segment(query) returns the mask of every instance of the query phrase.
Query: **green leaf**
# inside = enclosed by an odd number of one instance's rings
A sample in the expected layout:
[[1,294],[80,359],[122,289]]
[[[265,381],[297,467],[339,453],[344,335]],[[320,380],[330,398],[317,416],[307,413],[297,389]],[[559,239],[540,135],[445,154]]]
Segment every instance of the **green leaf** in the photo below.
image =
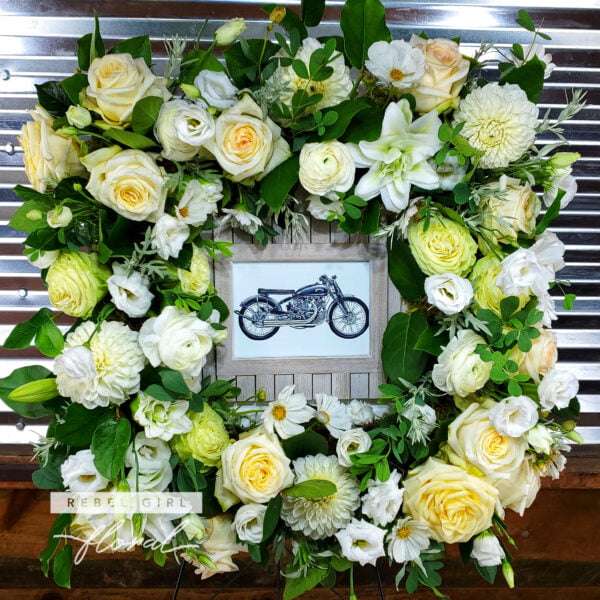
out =
[[152,384],[143,391],[147,394],[160,401],[167,402],[171,402],[177,399],[173,395],[160,385]]
[[341,12],[340,25],[344,34],[345,44],[345,53],[353,67],[360,69],[363,67],[368,54],[369,46],[378,41],[391,41],[391,35],[385,20],[385,8],[379,0],[346,0]]
[[470,188],[467,184],[463,183],[458,183],[455,187],[453,191],[454,200],[457,205],[465,204],[469,202],[471,192]]
[[63,484],[61,472],[56,465],[48,465],[43,467],[32,473],[32,480],[35,486],[40,489],[55,490],[59,490],[63,489]]
[[77,403],[72,403],[67,409],[66,413],[63,418],[63,422],[57,423],[54,432],[54,437],[61,443],[72,446],[76,448],[89,448],[94,431],[100,422],[110,418],[113,413],[112,409],[100,407],[89,410],[82,405]]
[[515,296],[510,296],[502,299],[500,303],[500,309],[502,317],[505,321],[509,321],[510,319],[519,308],[520,303],[520,299]]
[[122,53],[129,54],[134,58],[143,58],[148,67],[152,66],[152,55],[151,42],[148,35],[142,35],[120,41],[108,51],[108,54],[118,54]]
[[191,392],[190,391],[181,373],[181,372],[169,369],[167,369],[160,371],[160,376],[163,386],[167,389],[178,394],[187,395]]
[[82,73],[76,73],[71,76],[61,81],[60,84],[65,91],[72,105],[79,105],[80,103],[79,99],[80,93],[88,84],[88,78],[86,74]]
[[53,314],[51,310],[47,308],[42,308],[32,317],[26,321],[20,323],[15,326],[5,341],[4,348],[9,349],[24,349],[29,347],[34,338],[40,330],[42,326]]
[[332,482],[327,480],[310,479],[294,485],[284,490],[283,493],[289,496],[314,499],[315,498],[322,498],[330,496],[336,493],[337,489],[336,485]]
[[87,34],[80,38],[77,43],[77,55],[79,68],[84,71],[89,70],[90,65],[93,61],[96,58],[104,56],[105,52],[105,48],[103,40],[100,33],[99,22],[97,15],[95,13],[95,25],[93,33]]
[[442,352],[442,346],[447,345],[448,341],[447,336],[441,335],[436,335],[434,329],[428,325],[427,326],[420,335],[415,344],[415,349],[423,351],[434,356],[439,356]]
[[42,107],[46,109],[50,115],[56,118],[64,116],[71,103],[71,101],[65,90],[58,81],[50,81],[42,84],[35,84],[37,92],[39,103]]
[[381,208],[379,201],[374,200],[369,202],[363,214],[361,230],[365,235],[370,235],[376,233],[379,229],[379,223]]
[[51,415],[52,411],[46,408],[43,403],[35,402],[19,402],[10,400],[8,396],[15,389],[26,383],[48,378],[53,375],[51,371],[41,366],[34,365],[19,368],[15,370],[7,377],[0,379],[0,398],[10,408],[18,414],[26,418],[39,418]]
[[274,533],[280,518],[282,503],[282,497],[278,495],[271,499],[268,504],[265,512],[263,524],[263,534],[262,541],[267,541]]
[[213,54],[201,49],[194,49],[184,55],[181,66],[180,75],[180,82],[188,84],[192,84],[201,71],[205,70],[221,72],[225,70],[223,66]]
[[309,79],[309,75],[307,65],[301,60],[297,59],[292,62],[292,68],[295,73],[299,77],[303,79]]
[[511,396],[520,396],[522,392],[522,388],[517,381],[511,379],[508,384],[508,391]]
[[279,212],[285,201],[289,192],[298,180],[299,160],[299,155],[294,155],[281,164],[268,174],[261,182],[261,195],[267,204],[275,213]]
[[309,455],[324,454],[328,454],[328,443],[326,438],[312,430],[307,430],[302,433],[282,441],[282,446],[286,455],[293,460],[300,457]]
[[565,192],[564,190],[559,190],[557,196],[550,206],[546,211],[543,217],[537,225],[535,233],[539,235],[544,232],[551,223],[558,217],[560,210],[561,206],[561,202]]
[[[242,41],[238,41],[227,49],[223,54],[226,64],[228,72],[237,87],[241,89],[252,85],[255,81],[258,75],[257,64],[263,48],[263,39],[244,39],[242,45]],[[262,63],[266,63],[270,58],[278,52],[279,46],[271,42],[267,42],[263,56]],[[246,52],[243,51],[245,46]]]
[[117,420],[113,419],[101,423],[96,429],[93,434],[91,444],[91,449],[94,456],[94,464],[100,473],[109,480],[114,480],[124,466],[125,456],[130,441],[131,433],[131,425],[128,419],[121,418]]
[[307,27],[315,27],[320,23],[324,13],[325,5],[325,0],[302,0],[301,5],[301,10],[302,20]]
[[404,299],[410,301],[416,301],[425,296],[424,286],[425,276],[414,259],[409,247],[405,242],[396,239],[392,244],[388,244],[388,271],[391,280]]
[[64,338],[60,330],[52,319],[45,319],[42,324],[35,338],[35,344],[42,354],[51,358],[55,357],[62,352],[64,345]]
[[159,145],[153,140],[137,133],[116,128],[112,128],[104,131],[104,136],[114,140],[121,144],[134,149],[147,149]]
[[525,10],[518,10],[518,17],[516,20],[517,23],[527,30],[533,32],[535,31],[535,25],[529,13]]
[[497,570],[497,566],[493,566],[487,567],[481,566],[475,559],[474,561],[475,567],[479,573],[488,583],[493,584],[496,576]]
[[132,112],[132,119],[131,123],[133,131],[138,134],[144,135],[152,130],[157,119],[161,108],[164,102],[163,99],[155,96],[149,96],[139,100],[135,105]]
[[396,313],[389,321],[383,336],[382,347],[382,362],[384,372],[392,382],[396,383],[403,379],[411,383],[416,382],[423,372],[427,362],[427,355],[422,351],[415,348],[421,335],[427,326],[427,321],[421,313]]
[[57,553],[53,563],[53,577],[56,584],[62,587],[70,589],[71,585],[70,580],[73,562],[73,548],[71,545],[67,544],[62,550]]
[[40,555],[40,560],[43,573],[47,578],[49,571],[49,564],[56,551],[61,540],[58,535],[62,534],[71,523],[73,519],[73,515],[69,513],[58,514],[48,536],[47,545]]
[[564,295],[563,304],[564,309],[567,310],[572,310],[574,302],[576,299],[576,295],[572,293],[569,293]]
[[[38,229],[47,228],[47,223],[45,217],[45,213],[54,207],[54,203],[45,195],[40,194],[35,199],[31,198],[26,200],[17,210],[13,215],[8,224],[12,228],[28,233],[30,233]],[[39,211],[42,215],[39,220],[32,220],[27,215],[32,211]],[[23,186],[17,186],[14,191],[20,196],[23,194],[17,189]]]
[[383,111],[379,106],[371,101],[368,110],[361,110],[355,114],[343,135],[343,142],[359,143],[361,141],[373,141],[379,138],[383,120]]
[[510,83],[518,85],[527,95],[530,102],[537,103],[543,88],[544,80],[544,76],[546,65],[536,55],[521,66],[504,71],[500,77],[500,83]]
[[[355,116],[362,111],[373,109],[374,104],[371,100],[362,97],[352,100],[346,100],[330,108],[323,112],[323,123],[326,127],[324,135],[319,137],[319,141],[335,140],[340,138],[344,133]],[[333,124],[327,126],[325,120],[330,114],[336,114],[337,118]]]
[[[320,582],[324,580],[328,573],[328,570],[324,568],[308,567],[302,577],[293,578],[285,577],[285,586],[283,596],[283,600],[293,600],[308,591],[316,587]],[[295,570],[292,564],[288,564],[287,571],[289,574]]]

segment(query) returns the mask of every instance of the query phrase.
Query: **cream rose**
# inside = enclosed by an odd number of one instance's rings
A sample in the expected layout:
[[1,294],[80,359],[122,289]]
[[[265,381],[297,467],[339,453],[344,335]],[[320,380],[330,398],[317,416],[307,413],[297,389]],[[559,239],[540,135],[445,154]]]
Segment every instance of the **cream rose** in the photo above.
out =
[[313,143],[305,144],[300,152],[299,165],[299,179],[301,184],[309,193],[327,197],[331,200],[338,200],[337,192],[347,192],[354,182],[355,168],[353,157],[346,145],[336,140],[321,143]]
[[211,152],[219,164],[229,175],[233,181],[239,181],[251,177],[262,177],[288,158],[291,154],[288,143],[281,137],[281,129],[269,118],[263,121],[261,108],[246,94],[237,104],[222,113],[217,120],[214,138],[205,143],[205,148]]
[[163,213],[167,193],[163,172],[149,155],[142,151],[133,149],[121,151],[118,146],[99,150],[87,156],[83,161],[91,174],[87,188],[95,199],[130,220],[156,222]]
[[191,263],[190,270],[178,269],[177,274],[179,281],[184,292],[198,296],[204,295],[209,288],[211,276],[211,271],[208,257],[206,253],[194,245]]
[[519,468],[514,471],[508,479],[498,479],[495,484],[499,494],[499,500],[504,508],[510,508],[518,513],[522,516],[526,508],[529,508],[535,499],[541,486],[540,472],[534,467],[531,458],[526,458],[521,464]]
[[541,375],[545,374],[554,367],[558,357],[556,334],[552,331],[547,329],[542,329],[539,337],[532,340],[532,348],[527,352],[520,351],[516,346],[511,353],[511,359],[515,361],[519,366],[519,373],[523,374],[527,374],[535,381],[539,383]]
[[100,114],[103,120],[109,124],[117,126],[131,121],[132,112],[135,105],[140,99],[150,96],[155,96],[167,100],[172,96],[166,88],[164,79],[156,77],[147,66],[143,58],[134,58],[129,54],[108,54],[93,61],[88,72],[88,80],[89,84],[85,92],[84,106],[89,109]]
[[498,499],[498,491],[486,479],[475,476],[460,468],[430,457],[424,464],[409,472],[404,482],[404,498],[403,509],[406,514],[429,527],[434,540],[449,543],[457,543],[466,542],[491,526],[494,510],[500,510]]
[[245,503],[266,503],[283,489],[290,486],[293,482],[294,477],[290,468],[290,461],[284,453],[280,444],[276,439],[272,438],[263,430],[259,428],[226,448],[222,455],[223,486],[237,496]]
[[433,110],[440,112],[458,101],[458,96],[466,80],[470,66],[470,62],[461,55],[459,45],[452,40],[440,38],[426,40],[413,34],[409,43],[423,52],[425,59],[425,73],[417,83],[408,90],[415,98],[417,112],[424,113]]
[[52,129],[53,118],[41,106],[37,106],[35,110],[30,111],[33,120],[25,123],[18,138],[24,153],[24,168],[29,181],[36,191],[43,193],[52,187],[62,179],[69,176],[81,176],[86,173],[79,160],[79,146],[73,138],[61,136]]

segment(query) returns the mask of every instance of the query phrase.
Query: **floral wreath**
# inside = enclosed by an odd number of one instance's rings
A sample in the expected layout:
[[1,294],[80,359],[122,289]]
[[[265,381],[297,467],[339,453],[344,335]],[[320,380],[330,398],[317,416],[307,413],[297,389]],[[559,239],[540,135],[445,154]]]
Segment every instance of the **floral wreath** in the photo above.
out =
[[[301,14],[273,5],[263,39],[245,39],[243,19],[233,19],[218,29],[207,51],[178,38],[167,42],[168,60],[164,77],[153,75],[149,36],[125,40],[106,51],[96,16],[95,31],[77,41],[78,70],[69,78],[37,85],[39,103],[19,136],[30,187],[16,186],[15,193],[24,200],[9,225],[26,233],[24,255],[39,268],[56,312],[45,308],[10,332],[5,348],[35,347],[53,361],[53,373],[42,366],[23,367],[2,380],[1,396],[20,416],[49,418],[48,434],[35,445],[40,467],[32,476],[38,488],[71,492],[202,492],[202,514],[59,514],[40,559],[46,576],[51,568],[57,585],[69,586],[73,552],[69,537],[106,549],[125,551],[140,547],[161,566],[170,554],[193,564],[202,578],[238,569],[232,557],[246,551],[255,562],[282,561],[289,600],[322,583],[333,585],[337,572],[352,570],[384,557],[397,567],[396,585],[431,587],[438,597],[444,545],[456,543],[485,579],[493,583],[498,568],[513,587],[509,536],[503,520],[506,508],[521,513],[535,500],[542,476],[558,477],[576,432],[578,382],[571,372],[556,368],[555,307],[550,292],[563,265],[564,245],[547,228],[576,193],[570,166],[580,155],[554,150],[565,142],[561,125],[584,106],[577,92],[556,120],[539,117],[536,102],[554,66],[537,39],[549,39],[523,10],[516,21],[534,36],[530,45],[501,49],[487,43],[467,58],[456,40],[412,36],[409,41],[392,40],[379,0],[347,0],[340,14],[343,37],[309,38],[307,28],[320,24],[324,2],[302,1]],[[242,398],[234,382],[201,377],[208,354],[228,337],[222,324],[230,312],[211,283],[211,261],[231,253],[230,244],[213,240],[212,231],[227,225],[251,233],[259,244],[267,244],[280,228],[302,230],[308,216],[333,222],[345,232],[380,236],[388,242],[389,274],[409,308],[391,317],[382,340],[382,364],[387,379],[377,403],[354,400],[347,404],[323,392],[309,400],[289,385],[275,398]],[[535,146],[539,133],[555,133],[558,143]],[[488,65],[497,65],[498,81],[488,82]],[[575,297],[563,292],[565,309]]]

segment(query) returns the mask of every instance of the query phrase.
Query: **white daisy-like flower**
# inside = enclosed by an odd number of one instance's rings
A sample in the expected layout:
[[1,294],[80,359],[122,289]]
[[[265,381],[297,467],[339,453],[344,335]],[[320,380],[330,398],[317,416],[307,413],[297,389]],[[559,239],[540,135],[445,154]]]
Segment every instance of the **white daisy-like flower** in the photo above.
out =
[[385,534],[384,530],[364,520],[353,519],[349,525],[344,529],[335,535],[341,547],[341,554],[350,561],[359,562],[363,567],[367,564],[375,565],[378,558],[384,556],[385,552],[383,544]]
[[461,101],[459,108],[454,115],[454,124],[465,122],[461,133],[475,149],[484,152],[478,165],[485,169],[503,168],[520,158],[535,142],[535,132],[538,122],[538,109],[535,104],[529,101],[525,93],[519,86],[512,84],[501,85],[493,83],[474,90]]
[[292,530],[300,532],[312,539],[323,539],[332,535],[347,525],[351,520],[360,504],[359,492],[360,488],[357,479],[344,468],[339,465],[336,457],[319,454],[298,458],[293,464],[296,484],[311,479],[325,480],[334,483],[337,489],[331,496],[311,499],[284,495],[281,515],[283,520]]
[[425,58],[423,53],[417,48],[412,47],[409,43],[403,40],[393,40],[392,42],[380,41],[373,43],[368,50],[369,59],[365,63],[365,67],[379,80],[396,88],[401,89],[407,88],[421,79],[425,70]]
[[349,430],[352,426],[352,421],[350,415],[346,406],[339,401],[337,397],[323,393],[315,393],[316,412],[316,419],[326,427],[333,437],[338,438],[345,431]]
[[[54,360],[54,370],[57,376],[57,386],[60,394],[91,409],[100,406],[106,407],[110,404],[120,405],[132,395],[139,391],[140,383],[140,373],[145,363],[145,358],[138,342],[138,333],[133,331],[123,324],[115,321],[103,322],[95,334],[96,324],[91,321],[86,321],[66,336],[64,351]],[[89,349],[85,346],[89,342]]]
[[307,401],[305,395],[300,393],[294,393],[294,385],[287,386],[280,392],[276,401],[269,403],[262,416],[265,430],[271,435],[275,430],[281,439],[287,439],[303,432],[305,428],[300,424],[308,422],[314,416],[315,412],[313,408],[307,405]]
[[230,224],[233,228],[239,228],[253,235],[257,232],[262,223],[260,218],[244,209],[223,209],[222,211],[225,215],[220,224],[220,229]]
[[420,564],[420,555],[423,550],[427,549],[430,543],[430,537],[431,533],[428,527],[422,523],[410,517],[405,517],[397,521],[387,536],[386,541],[388,542],[387,553],[390,558],[398,563],[404,563],[410,561],[414,561]]
[[[353,86],[349,69],[346,65],[341,54],[336,52],[337,57],[327,65],[333,68],[333,73],[328,79],[321,81],[313,81],[299,77],[291,66],[287,67],[280,67],[276,73],[276,79],[286,86],[280,97],[280,103],[291,106],[293,94],[297,91],[304,89],[311,95],[322,94],[322,100],[308,108],[306,112],[311,113],[340,103],[348,98]],[[324,47],[316,38],[306,38],[295,56],[295,60],[301,60],[308,69],[312,53],[316,50]]]
[[180,220],[189,225],[196,227],[205,223],[209,215],[216,213],[218,209],[217,204],[222,198],[223,185],[220,179],[211,183],[194,180],[188,182],[182,197],[176,209],[176,215]]
[[190,403],[184,399],[170,402],[158,400],[150,395],[140,392],[132,405],[133,419],[144,428],[146,436],[150,438],[158,438],[169,442],[174,435],[185,433],[192,429],[192,422],[186,415]]
[[386,526],[395,519],[401,506],[403,497],[404,489],[399,487],[400,479],[400,473],[394,470],[386,482],[382,482],[378,480],[370,480],[368,483],[367,492],[362,499],[362,510],[363,514],[373,520],[376,525]]

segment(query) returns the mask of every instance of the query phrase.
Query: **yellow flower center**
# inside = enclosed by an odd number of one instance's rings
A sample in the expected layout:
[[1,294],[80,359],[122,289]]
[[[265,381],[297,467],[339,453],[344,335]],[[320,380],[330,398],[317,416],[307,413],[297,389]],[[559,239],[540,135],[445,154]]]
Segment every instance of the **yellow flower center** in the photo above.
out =
[[189,211],[188,207],[182,207],[179,211],[180,216],[184,218],[188,216],[189,215]]
[[257,133],[255,129],[247,124],[236,129],[234,133],[232,146],[233,152],[241,158],[247,158],[251,156],[257,144],[256,137]]
[[504,126],[502,123],[493,119],[483,124],[477,132],[476,136],[480,144],[489,148],[495,147],[504,143],[506,134]]
[[330,422],[331,418],[329,414],[325,411],[321,410],[320,412],[319,410],[319,421],[324,424],[326,425]]
[[275,405],[272,410],[272,414],[274,419],[278,421],[283,421],[286,417],[287,411],[285,407],[281,405]]
[[356,540],[353,542],[353,546],[357,547],[362,549],[368,545],[368,542],[364,540]]
[[392,80],[392,81],[396,81],[398,82],[403,80],[404,78],[404,74],[401,70],[394,68],[390,71],[389,75]]
[[404,527],[399,528],[396,534],[399,539],[406,539],[410,537],[411,531],[408,527],[404,526]]

